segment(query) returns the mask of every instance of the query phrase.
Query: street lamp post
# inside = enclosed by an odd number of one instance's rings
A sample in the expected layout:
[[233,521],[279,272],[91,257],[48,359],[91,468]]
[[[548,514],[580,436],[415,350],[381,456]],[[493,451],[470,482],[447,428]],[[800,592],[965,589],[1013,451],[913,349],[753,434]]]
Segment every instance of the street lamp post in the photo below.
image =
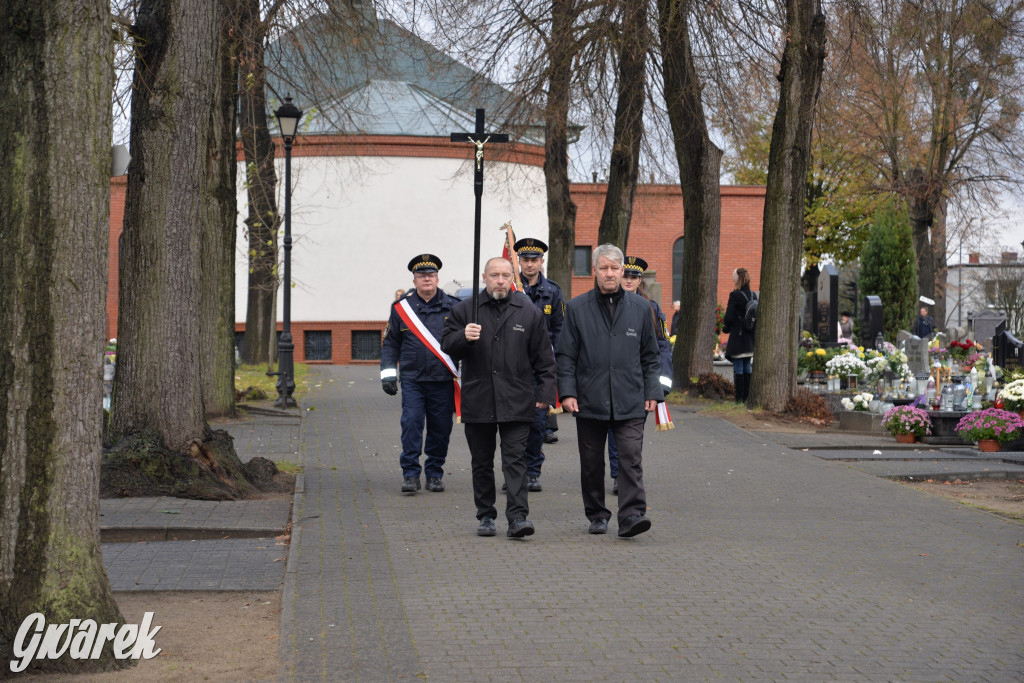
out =
[[281,134],[285,145],[284,234],[283,328],[278,343],[278,376],[277,385],[278,397],[274,405],[281,408],[296,407],[297,403],[292,396],[295,387],[293,357],[294,346],[291,331],[291,313],[290,309],[291,291],[291,277],[290,273],[292,241],[291,232],[291,155],[292,145],[302,113],[293,103],[291,96],[286,96],[282,105],[275,112]]

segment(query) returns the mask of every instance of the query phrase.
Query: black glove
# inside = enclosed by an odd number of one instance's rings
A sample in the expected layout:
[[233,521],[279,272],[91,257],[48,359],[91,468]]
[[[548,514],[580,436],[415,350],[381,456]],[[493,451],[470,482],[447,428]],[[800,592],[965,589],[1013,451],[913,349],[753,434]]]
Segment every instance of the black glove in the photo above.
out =
[[398,394],[398,384],[396,380],[382,380],[382,386],[385,393],[392,396]]

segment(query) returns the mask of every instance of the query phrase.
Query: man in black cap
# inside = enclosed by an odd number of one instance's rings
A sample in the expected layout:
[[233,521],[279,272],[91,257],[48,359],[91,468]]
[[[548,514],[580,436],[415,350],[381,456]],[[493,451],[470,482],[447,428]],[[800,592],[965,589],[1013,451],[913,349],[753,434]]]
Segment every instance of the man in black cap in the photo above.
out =
[[[426,490],[434,492],[444,492],[443,475],[455,407],[455,377],[458,370],[449,357],[440,350],[439,344],[445,321],[457,300],[438,288],[438,271],[443,263],[434,254],[421,254],[410,260],[408,268],[413,274],[415,287],[394,303],[384,333],[380,364],[383,389],[390,396],[398,393],[398,365],[401,367],[402,395],[401,435],[402,449],[400,463],[403,474],[402,493],[414,494],[420,487],[420,453],[425,453]],[[424,421],[427,427],[425,445],[423,435]]]
[[[553,354],[562,328],[565,306],[559,285],[543,276],[542,269],[548,247],[543,241],[533,238],[525,238],[517,241],[514,246],[519,261],[524,292],[538,309],[543,313]],[[526,449],[527,465],[527,487],[530,492],[539,492],[543,489],[539,480],[545,455],[542,450],[548,429],[548,409],[537,409]]]

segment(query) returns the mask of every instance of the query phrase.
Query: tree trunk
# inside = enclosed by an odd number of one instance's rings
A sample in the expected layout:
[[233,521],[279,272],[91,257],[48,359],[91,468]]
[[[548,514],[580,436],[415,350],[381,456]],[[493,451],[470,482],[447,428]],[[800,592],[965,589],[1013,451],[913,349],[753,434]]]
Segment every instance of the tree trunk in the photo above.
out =
[[204,404],[206,416],[226,416],[235,414],[234,374],[235,266],[235,245],[237,226],[235,111],[238,78],[236,66],[237,44],[234,36],[237,19],[236,0],[224,0],[221,10],[220,31],[217,58],[220,71],[211,113],[211,132],[208,153],[208,187],[204,210],[202,249],[202,295],[200,333],[200,362]]
[[944,330],[946,326],[946,314],[947,306],[946,295],[948,271],[946,254],[947,244],[946,222],[947,218],[947,198],[943,195],[937,199],[933,212],[933,219],[931,235],[932,259],[934,266],[933,280],[935,305],[933,311],[933,316],[940,330]]
[[245,333],[240,353],[244,363],[271,363],[276,343],[274,332],[277,318],[274,297],[278,284],[277,264],[278,248],[278,232],[281,221],[276,202],[275,146],[268,129],[266,93],[266,71],[264,59],[267,25],[260,20],[260,0],[241,0],[239,27],[240,40],[239,69],[241,84],[239,128],[245,157],[248,205],[247,229],[248,235],[249,271]]
[[[109,94],[114,75],[109,3],[99,0],[69,0],[54,3],[25,0],[6,0],[0,8],[0,127],[0,156],[6,163],[0,178],[0,377],[0,583],[0,664],[5,675],[14,656],[13,640],[24,618],[40,611],[48,623],[67,623],[72,619],[92,619],[99,623],[124,623],[105,572],[99,542],[99,472],[102,420],[101,358],[103,354],[112,123]],[[98,660],[34,660],[30,670],[37,672],[77,672],[121,668],[131,663],[114,660],[109,644]]]
[[800,266],[803,248],[806,182],[810,157],[812,128],[825,57],[826,23],[820,0],[787,0],[787,36],[780,72],[781,85],[779,104],[773,127],[770,149],[764,218],[759,317],[756,335],[753,376],[750,399],[754,405],[778,410],[786,405],[795,392],[799,335],[798,318],[800,287]]
[[674,387],[684,386],[690,378],[712,372],[718,272],[718,254],[721,225],[720,169],[722,152],[709,138],[701,96],[701,88],[693,58],[688,21],[691,3],[678,0],[658,0],[659,26],[666,105],[675,145],[685,212],[685,242],[681,291],[674,294],[681,303],[673,361]]
[[608,184],[598,235],[599,243],[611,243],[626,251],[635,194],[638,180],[640,148],[643,134],[643,113],[646,90],[646,58],[648,47],[646,0],[623,0],[623,14],[619,40],[618,92]]
[[139,6],[136,29],[137,53],[132,103],[131,149],[133,157],[128,178],[120,275],[120,308],[118,374],[114,392],[111,431],[115,439],[149,430],[154,430],[163,444],[173,451],[185,452],[192,441],[207,436],[200,379],[201,231],[205,193],[211,105],[219,70],[215,67],[218,27],[218,3],[205,0],[144,0]]
[[917,272],[919,295],[935,299],[935,287],[933,250],[930,237],[934,219],[934,206],[925,173],[919,166],[910,172],[905,188],[908,202],[908,214],[911,225],[917,261]]
[[560,285],[567,300],[571,295],[575,243],[575,223],[577,208],[571,197],[568,170],[568,116],[571,93],[572,62],[575,48],[571,33],[573,20],[572,0],[552,0],[552,28],[549,51],[548,95],[545,110],[545,152],[544,171],[548,205],[549,239],[548,277]]

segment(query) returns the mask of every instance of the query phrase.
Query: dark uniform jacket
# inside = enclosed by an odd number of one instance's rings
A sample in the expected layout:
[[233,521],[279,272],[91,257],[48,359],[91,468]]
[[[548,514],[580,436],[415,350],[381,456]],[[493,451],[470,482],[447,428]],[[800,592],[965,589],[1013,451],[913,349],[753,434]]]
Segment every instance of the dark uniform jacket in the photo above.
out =
[[[436,381],[451,380],[453,376],[446,366],[416,336],[398,315],[396,302],[392,307],[388,323],[384,335],[381,352],[381,370],[393,369],[400,364],[402,381]],[[430,302],[424,302],[414,289],[404,296],[425,326],[440,343],[445,320],[458,300],[439,289]]]
[[523,281],[524,292],[544,315],[552,350],[557,348],[558,339],[563,325],[565,306],[560,287],[557,283],[545,278],[543,273],[538,273],[538,283],[532,286]]
[[741,357],[741,354],[752,354],[754,350],[755,332],[750,330],[746,330],[743,326],[747,303],[753,296],[748,284],[739,290],[734,290],[730,293],[723,321],[723,331],[730,334],[726,347],[726,358],[731,359],[735,357]]
[[672,362],[672,345],[668,338],[668,331],[666,325],[666,318],[659,304],[653,300],[649,300],[653,313],[653,318],[655,322],[655,330],[659,352],[661,372],[660,379],[666,394],[671,387],[673,373]]
[[561,398],[576,397],[580,417],[603,420],[645,417],[645,400],[663,401],[664,393],[658,378],[661,370],[657,340],[650,302],[635,293],[618,290],[614,317],[610,320],[599,292],[595,289],[574,298],[569,302],[556,356],[558,371],[558,390]]
[[454,307],[444,327],[442,349],[462,365],[461,420],[466,423],[533,422],[536,402],[552,404],[555,400],[555,366],[543,314],[534,306],[526,295],[520,292],[512,292],[504,305],[496,302],[485,291],[480,295],[479,318],[481,337],[473,342],[466,341],[464,329],[472,318],[472,300],[462,301]]

